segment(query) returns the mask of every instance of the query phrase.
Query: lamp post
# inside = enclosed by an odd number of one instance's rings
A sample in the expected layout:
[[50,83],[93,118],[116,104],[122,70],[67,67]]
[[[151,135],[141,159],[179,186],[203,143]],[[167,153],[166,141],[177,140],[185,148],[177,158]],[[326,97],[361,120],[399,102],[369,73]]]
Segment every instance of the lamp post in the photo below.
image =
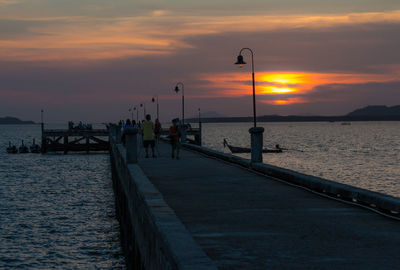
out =
[[131,112],[131,119],[133,122],[133,116],[134,118],[133,113],[133,108],[131,108],[127,111]]
[[237,57],[237,61],[235,64],[241,66],[247,63],[243,61],[242,51],[246,50],[250,51],[251,55],[252,67],[252,77],[253,99],[253,117],[254,127],[249,129],[251,136],[251,162],[254,163],[262,162],[263,158],[262,154],[263,144],[263,137],[264,127],[257,127],[256,122],[256,108],[255,91],[255,87],[254,64],[254,55],[253,51],[249,48],[242,48],[239,53]]
[[40,122],[42,125],[42,130],[43,128],[43,109],[41,109],[40,112]]
[[184,84],[182,82],[178,82],[175,87],[175,89],[174,89],[176,93],[178,93],[180,89],[179,88],[178,86],[181,85],[182,91],[182,123],[184,126]]
[[41,128],[43,133],[44,127],[43,118],[43,114],[44,110],[42,108],[41,111]]
[[41,134],[42,132],[41,137],[41,142],[42,140],[41,147],[41,152],[44,153],[46,152],[46,140],[43,133],[44,133],[44,129],[43,114],[44,110],[42,108],[41,111]]
[[199,118],[198,116],[199,120],[199,125],[201,122],[201,110],[202,109],[198,108],[198,112]]
[[254,127],[256,127],[256,110],[255,91],[255,85],[254,66],[254,56],[253,51],[249,48],[242,48],[240,51],[238,56],[237,57],[237,61],[235,64],[240,66],[238,67],[242,67],[245,64],[247,63],[243,61],[242,51],[246,50],[250,51],[251,55],[252,67],[252,79],[253,97],[253,117]]
[[143,107],[143,116],[145,119],[146,115],[146,110],[145,103],[141,103],[140,106],[141,107]]
[[153,97],[152,100],[153,104],[156,100],[157,104],[156,103],[157,106],[157,118],[159,121],[159,108],[158,95],[157,95]]
[[136,122],[140,121],[137,119],[139,119],[138,115],[139,111],[137,104],[133,109],[134,110],[136,110],[137,114],[137,118]]

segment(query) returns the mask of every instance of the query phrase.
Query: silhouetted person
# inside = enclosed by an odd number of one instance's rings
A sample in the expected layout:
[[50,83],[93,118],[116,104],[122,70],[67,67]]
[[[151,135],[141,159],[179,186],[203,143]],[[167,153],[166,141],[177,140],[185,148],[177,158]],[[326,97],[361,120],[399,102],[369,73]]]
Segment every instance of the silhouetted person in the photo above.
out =
[[132,124],[130,120],[131,119],[126,119],[126,123],[125,121],[123,128],[122,126],[122,135],[121,140],[123,144],[124,145],[125,145],[126,139],[126,130],[130,128],[133,128]]
[[180,142],[181,132],[179,126],[177,125],[179,120],[180,119],[173,119],[172,121],[172,125],[169,129],[169,136],[171,140],[171,145],[172,149],[171,156],[173,159],[175,156],[175,149],[176,151],[176,159],[179,159]]
[[146,157],[147,159],[149,157],[148,152],[148,148],[150,144],[152,151],[152,156],[155,157],[156,157],[154,151],[155,144],[154,135],[154,124],[151,120],[151,117],[148,113],[146,116],[146,121],[143,122],[141,128],[143,132],[143,145],[145,148],[146,153]]
[[161,124],[157,118],[155,121],[155,123],[154,132],[156,141],[158,142],[161,134],[161,128],[162,130]]

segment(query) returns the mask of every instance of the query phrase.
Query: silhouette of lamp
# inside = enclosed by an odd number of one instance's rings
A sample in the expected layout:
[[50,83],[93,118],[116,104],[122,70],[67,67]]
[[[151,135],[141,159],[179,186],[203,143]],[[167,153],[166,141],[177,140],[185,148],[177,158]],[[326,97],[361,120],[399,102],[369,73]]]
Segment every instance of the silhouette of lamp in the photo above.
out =
[[131,112],[131,120],[133,121],[134,116],[133,115],[133,111],[134,109],[133,108],[129,108],[129,110],[127,111]]
[[182,123],[184,126],[184,84],[182,82],[178,82],[175,87],[174,91],[177,93],[180,91],[179,86],[180,85],[182,89]]
[[137,118],[136,122],[138,122],[138,117],[139,119],[138,114],[139,111],[136,105],[133,109],[134,111],[135,109],[137,114]]
[[157,108],[157,119],[159,119],[159,108],[158,95],[157,95],[153,97],[152,96],[152,101],[153,103],[156,102]]
[[253,51],[249,48],[242,48],[240,51],[238,56],[237,57],[237,61],[235,64],[235,65],[239,65],[240,69],[243,65],[247,64],[244,60],[242,55],[242,51],[246,50],[250,51],[251,55],[252,67],[252,78],[253,96],[253,115],[254,127],[256,127],[256,109],[255,92],[255,88],[254,69],[254,56]]
[[144,119],[146,118],[146,110],[145,103],[141,103],[140,106],[141,107],[143,107],[143,111]]

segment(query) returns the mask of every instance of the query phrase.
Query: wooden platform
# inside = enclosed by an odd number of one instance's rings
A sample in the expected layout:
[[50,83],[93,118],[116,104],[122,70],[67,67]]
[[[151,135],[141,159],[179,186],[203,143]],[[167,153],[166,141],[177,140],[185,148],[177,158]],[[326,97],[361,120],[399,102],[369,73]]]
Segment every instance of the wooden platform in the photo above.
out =
[[72,152],[84,152],[88,153],[90,152],[105,151],[109,151],[109,133],[107,129],[78,130],[49,129],[50,130],[42,130],[42,153],[51,152],[61,152],[65,153]]

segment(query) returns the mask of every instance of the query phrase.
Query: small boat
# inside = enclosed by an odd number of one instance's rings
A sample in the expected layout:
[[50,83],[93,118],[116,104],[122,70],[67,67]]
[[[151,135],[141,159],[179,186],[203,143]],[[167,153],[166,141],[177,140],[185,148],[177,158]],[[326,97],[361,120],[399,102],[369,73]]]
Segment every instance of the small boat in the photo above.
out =
[[29,151],[28,147],[24,145],[24,141],[22,139],[22,143],[18,150],[19,153],[29,153]]
[[35,143],[35,139],[33,139],[33,143],[30,147],[30,152],[33,153],[40,153],[41,151],[41,147]]
[[[225,138],[223,141],[224,147],[228,147],[232,153],[251,153],[251,148],[240,147],[234,146],[229,145]],[[282,153],[282,150],[284,150],[280,148],[274,149],[267,149],[265,148],[261,151],[264,153]]]
[[15,145],[11,145],[11,142],[9,142],[9,148],[8,146],[6,150],[8,154],[9,153],[14,153],[12,154],[18,153],[18,150]]

